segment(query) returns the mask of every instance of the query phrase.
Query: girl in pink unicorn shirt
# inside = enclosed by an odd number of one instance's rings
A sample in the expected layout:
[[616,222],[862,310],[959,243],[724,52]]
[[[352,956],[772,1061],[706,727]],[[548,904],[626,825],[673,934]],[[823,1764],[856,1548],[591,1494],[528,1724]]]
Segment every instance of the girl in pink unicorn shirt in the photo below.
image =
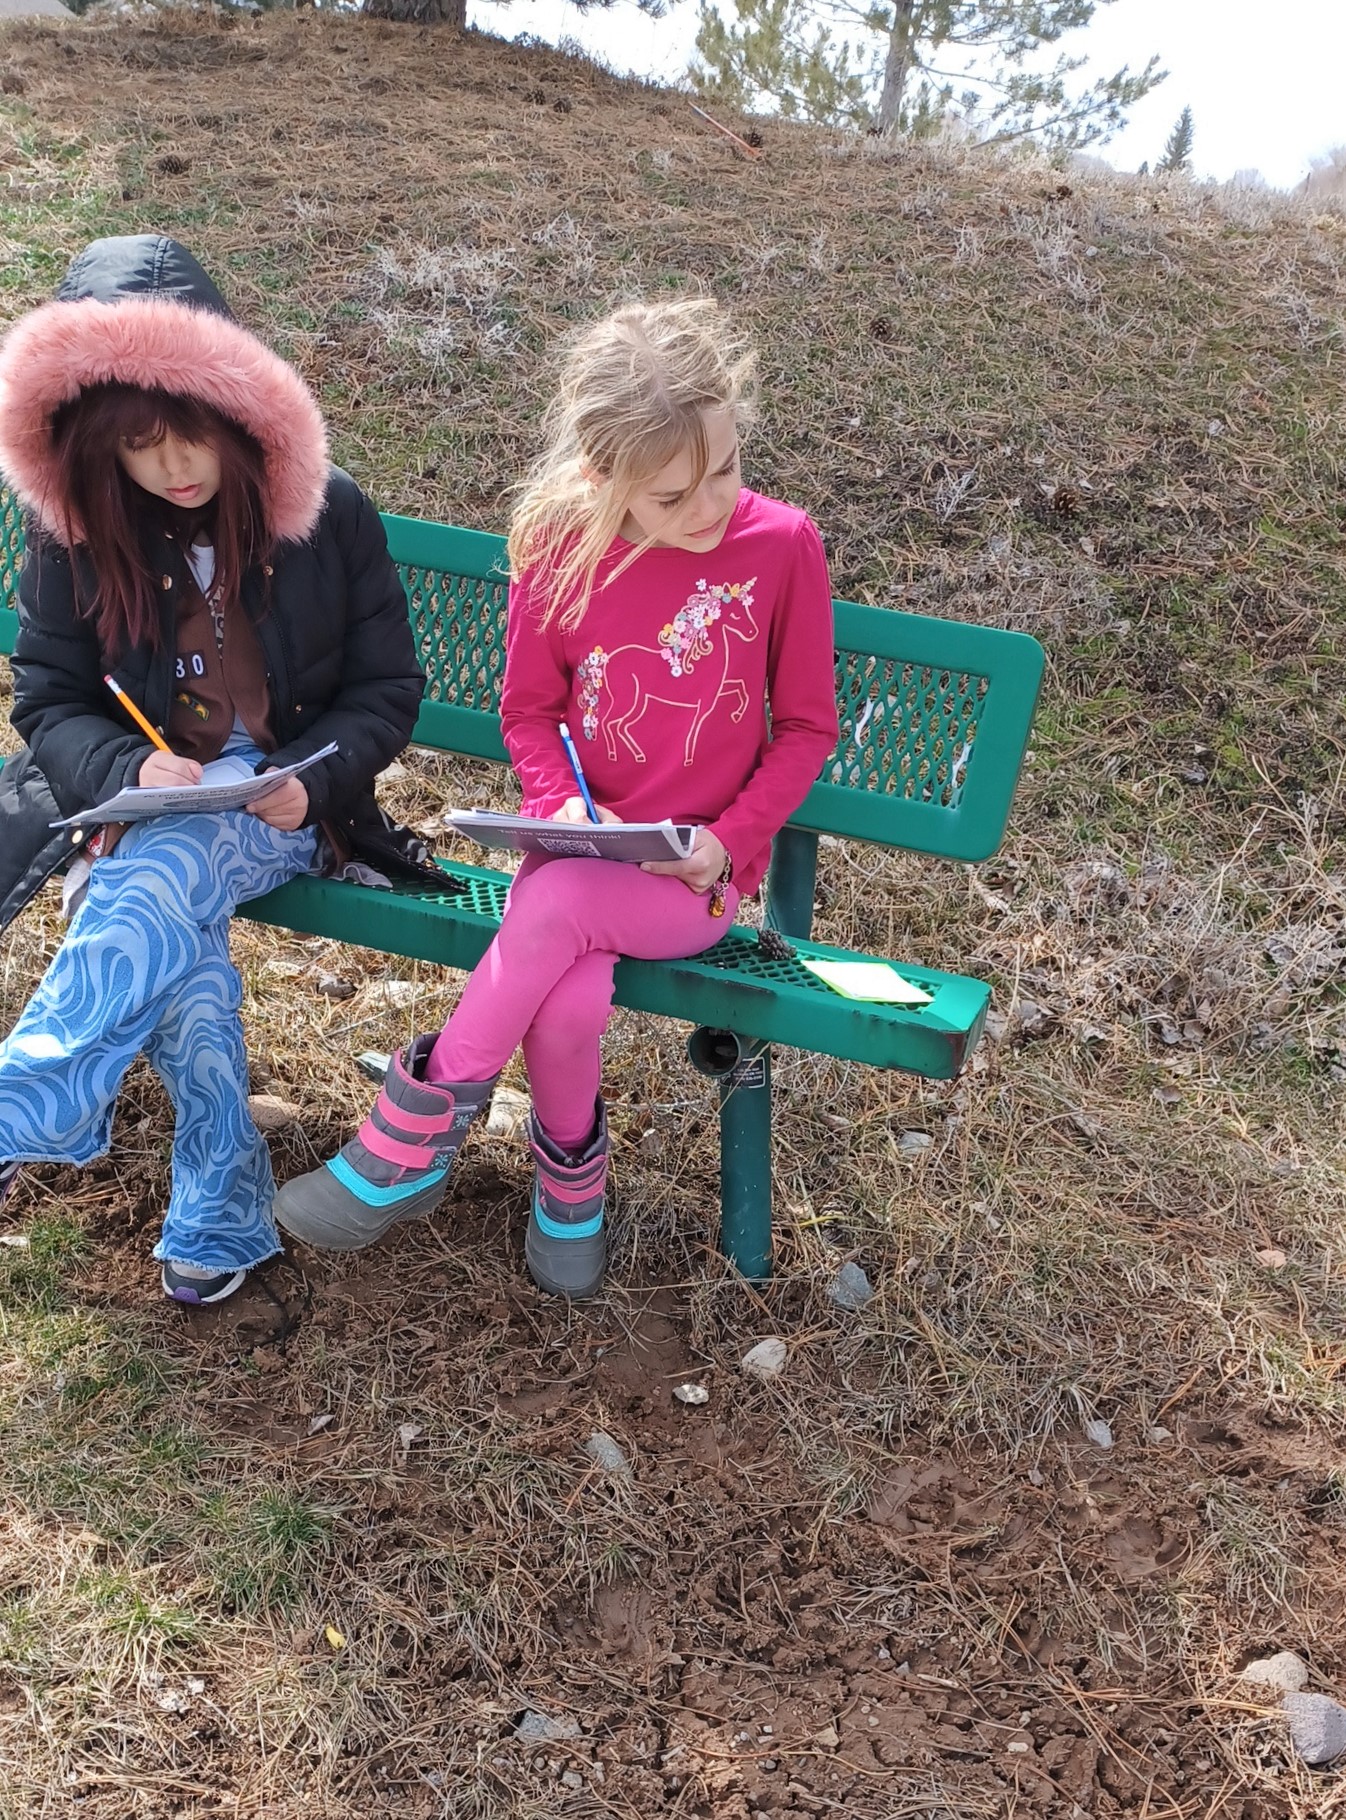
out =
[[602,820],[695,822],[700,828],[690,858],[638,866],[606,859],[528,856],[518,870],[499,931],[441,1033],[422,1036],[395,1058],[371,1116],[335,1159],[280,1191],[276,1215],[289,1232],[323,1248],[352,1249],[371,1243],[399,1219],[430,1212],[440,1202],[455,1153],[505,1065],[521,1043],[534,1103],[528,1132],[537,1171],[525,1253],[532,1280],[548,1293],[585,1297],[601,1286],[606,1254],[603,1219],[609,1136],[600,1091],[600,1041],[610,1016],[616,959],[690,957],[714,946],[766,872],[773,837],[803,800],[836,740],[830,586],[820,537],[806,514],[742,486],[739,441],[751,411],[753,357],[713,301],[627,306],[583,334],[571,347],[547,421],[547,449],[522,490],[510,531],[511,584],[500,718],[528,814],[580,823],[588,819],[558,728],[574,728],[589,788]]

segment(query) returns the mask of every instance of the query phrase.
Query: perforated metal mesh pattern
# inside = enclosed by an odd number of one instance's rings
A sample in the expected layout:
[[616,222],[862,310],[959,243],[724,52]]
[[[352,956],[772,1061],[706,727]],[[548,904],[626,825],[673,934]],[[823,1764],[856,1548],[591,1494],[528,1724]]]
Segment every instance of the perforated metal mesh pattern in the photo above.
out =
[[403,564],[398,568],[407,592],[418,654],[428,680],[427,699],[492,714],[498,713],[500,686],[504,671],[506,580],[484,580]]
[[[776,958],[764,952],[752,936],[735,932],[698,957],[701,964],[747,979],[819,994],[830,1000],[835,1000],[834,989],[802,965],[798,958]],[[906,1007],[909,1012],[919,1013],[925,1006]]]
[[487,918],[497,925],[503,916],[511,875],[503,873],[494,878],[474,874],[446,871],[443,887],[416,884],[409,881],[397,881],[394,888],[396,895],[452,907],[463,912]]
[[7,606],[16,606],[18,577],[22,567],[24,544],[22,513],[13,494],[5,490],[0,492],[0,602]]
[[836,663],[836,697],[842,732],[835,753],[822,771],[823,782],[953,808],[957,807],[977,730],[980,709],[990,683],[986,677],[967,671],[938,670],[857,652],[840,651]]
[[766,955],[754,940],[731,934],[699,957],[703,964],[754,979],[803,988],[818,987],[829,990],[794,958],[779,959]]

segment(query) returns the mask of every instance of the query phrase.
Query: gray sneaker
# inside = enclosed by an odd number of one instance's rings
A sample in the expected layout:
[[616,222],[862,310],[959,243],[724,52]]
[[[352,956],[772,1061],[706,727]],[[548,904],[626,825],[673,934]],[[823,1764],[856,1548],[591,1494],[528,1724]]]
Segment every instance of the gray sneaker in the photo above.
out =
[[15,1185],[21,1172],[22,1164],[16,1161],[0,1162],[0,1205],[2,1205]]
[[291,1235],[318,1248],[342,1251],[360,1249],[376,1241],[398,1221],[431,1213],[442,1200],[452,1163],[471,1123],[489,1101],[495,1081],[444,1084],[425,1081],[424,1069],[437,1038],[437,1033],[417,1037],[407,1050],[391,1057],[383,1086],[370,1114],[355,1137],[322,1168],[284,1184],[275,1200],[276,1221]]
[[535,1184],[525,1246],[526,1263],[534,1284],[546,1293],[580,1299],[596,1294],[603,1282],[606,1260],[604,1201],[609,1151],[609,1139],[604,1104],[599,1100],[595,1135],[581,1153],[572,1156],[555,1145],[531,1114],[528,1127],[529,1142],[535,1161]]
[[177,1302],[188,1305],[207,1305],[221,1302],[236,1292],[245,1281],[248,1273],[246,1269],[216,1271],[169,1261],[164,1263],[161,1278],[164,1294]]

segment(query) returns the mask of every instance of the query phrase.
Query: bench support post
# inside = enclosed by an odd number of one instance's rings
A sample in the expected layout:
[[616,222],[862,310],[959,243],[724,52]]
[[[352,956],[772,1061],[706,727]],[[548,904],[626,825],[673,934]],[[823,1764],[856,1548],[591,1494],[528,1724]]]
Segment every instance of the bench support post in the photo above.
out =
[[720,1079],[721,1192],[721,1244],[728,1259],[748,1280],[761,1280],[770,1275],[772,1232],[771,1179],[771,1047],[764,1043],[744,1044],[741,1056]]
[[[696,1067],[720,1081],[721,1246],[729,1260],[749,1280],[764,1280],[770,1273],[772,1239],[771,1150],[771,1045],[720,1031],[702,1029],[694,1032],[687,1048]],[[817,837],[809,832],[786,827],[775,838],[766,905],[766,923],[783,934],[806,937],[811,929],[817,864]]]

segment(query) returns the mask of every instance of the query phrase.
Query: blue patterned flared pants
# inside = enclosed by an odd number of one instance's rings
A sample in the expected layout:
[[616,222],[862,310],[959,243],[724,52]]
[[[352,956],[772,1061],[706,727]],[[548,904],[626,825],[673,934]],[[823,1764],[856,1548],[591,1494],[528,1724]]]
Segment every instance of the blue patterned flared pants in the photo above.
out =
[[271,1208],[274,1189],[269,1153],[247,1110],[248,1074],[240,1018],[241,980],[228,955],[228,922],[237,906],[310,869],[315,854],[315,830],[279,831],[245,812],[164,817],[132,826],[112,854],[94,863],[86,896],[40,985],[0,1049],[0,1159],[84,1163],[108,1150],[115,1099],[126,1070],[141,1049],[163,1080],[176,1109],[171,1196],[155,1258],[217,1270],[254,1266],[279,1249]]

